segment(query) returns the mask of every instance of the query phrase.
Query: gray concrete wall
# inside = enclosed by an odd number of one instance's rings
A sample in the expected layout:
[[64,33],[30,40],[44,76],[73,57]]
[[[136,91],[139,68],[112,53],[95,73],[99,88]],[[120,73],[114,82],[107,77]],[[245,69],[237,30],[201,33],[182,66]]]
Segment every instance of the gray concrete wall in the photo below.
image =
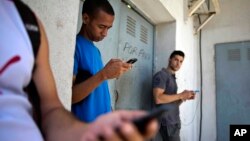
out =
[[154,74],[159,71],[164,67],[167,67],[168,63],[168,59],[172,51],[175,50],[176,46],[176,41],[175,43],[176,37],[176,22],[168,22],[170,23],[165,23],[157,25],[155,28],[155,35],[154,60],[154,67],[153,74]]
[[216,141],[216,100],[215,69],[215,65],[214,58],[215,54],[214,49],[215,44],[220,43],[233,42],[250,40],[250,0],[220,0],[221,12],[214,17],[203,29],[202,34],[202,39],[203,71],[203,87],[204,85],[203,92],[203,126],[202,131],[203,129],[202,141]]
[[56,82],[57,89],[61,100],[64,105],[69,109],[71,104],[71,91],[73,68],[73,58],[75,39],[76,32],[77,26],[77,21],[79,5],[79,1],[73,0],[49,0],[45,1],[35,0],[24,0],[24,2],[28,4],[36,13],[41,20],[45,28],[49,42],[50,60],[51,65],[52,69]]

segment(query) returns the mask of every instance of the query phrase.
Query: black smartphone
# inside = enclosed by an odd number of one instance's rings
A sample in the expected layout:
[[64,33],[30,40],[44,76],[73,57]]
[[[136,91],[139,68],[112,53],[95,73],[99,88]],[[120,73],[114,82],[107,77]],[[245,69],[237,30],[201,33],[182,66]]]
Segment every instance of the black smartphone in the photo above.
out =
[[140,133],[144,134],[146,129],[146,127],[151,120],[159,118],[160,116],[169,110],[170,109],[164,106],[159,106],[161,107],[158,107],[154,109],[146,115],[140,118],[135,119],[133,120],[133,124],[136,126]]
[[134,58],[130,59],[126,62],[132,64],[136,62],[137,60],[137,58]]

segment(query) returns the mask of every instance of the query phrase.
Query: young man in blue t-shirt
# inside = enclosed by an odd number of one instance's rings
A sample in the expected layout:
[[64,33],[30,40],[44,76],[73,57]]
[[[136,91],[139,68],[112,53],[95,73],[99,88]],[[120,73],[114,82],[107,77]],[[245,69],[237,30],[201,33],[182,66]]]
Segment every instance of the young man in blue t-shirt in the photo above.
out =
[[103,64],[101,54],[98,48],[94,44],[93,42],[97,42],[103,40],[107,35],[108,30],[112,27],[114,19],[114,11],[108,0],[85,0],[83,5],[82,16],[83,23],[80,31],[76,39],[76,44],[74,60],[74,69],[73,84],[72,93],[73,91],[72,100],[72,112],[81,120],[87,122],[92,122],[98,116],[102,114],[107,113],[111,111],[111,106],[110,95],[107,80],[119,77],[121,75],[127,71],[131,68],[131,64],[126,63],[119,59],[111,59],[104,67]]

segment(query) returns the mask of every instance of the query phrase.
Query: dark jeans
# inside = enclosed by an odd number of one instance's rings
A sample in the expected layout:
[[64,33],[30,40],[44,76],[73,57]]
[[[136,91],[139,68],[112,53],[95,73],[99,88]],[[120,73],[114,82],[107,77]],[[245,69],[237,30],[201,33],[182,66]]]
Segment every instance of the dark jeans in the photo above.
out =
[[160,128],[160,133],[162,137],[163,141],[180,141],[180,128],[181,128],[180,124],[175,124],[173,125],[162,126],[162,124]]

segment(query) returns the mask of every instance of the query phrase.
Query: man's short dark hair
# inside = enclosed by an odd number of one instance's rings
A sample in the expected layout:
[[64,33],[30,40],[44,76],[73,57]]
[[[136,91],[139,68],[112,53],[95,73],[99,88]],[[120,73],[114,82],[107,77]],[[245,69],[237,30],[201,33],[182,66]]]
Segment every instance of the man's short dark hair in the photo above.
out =
[[176,50],[172,52],[170,56],[170,60],[171,59],[176,55],[182,56],[184,59],[185,55],[184,52],[183,52],[179,50]]
[[90,16],[94,17],[99,11],[100,10],[101,10],[109,14],[109,15],[113,15],[114,16],[115,14],[113,9],[111,5],[108,0],[85,0],[83,4],[82,13],[83,14],[85,13],[89,15]]

